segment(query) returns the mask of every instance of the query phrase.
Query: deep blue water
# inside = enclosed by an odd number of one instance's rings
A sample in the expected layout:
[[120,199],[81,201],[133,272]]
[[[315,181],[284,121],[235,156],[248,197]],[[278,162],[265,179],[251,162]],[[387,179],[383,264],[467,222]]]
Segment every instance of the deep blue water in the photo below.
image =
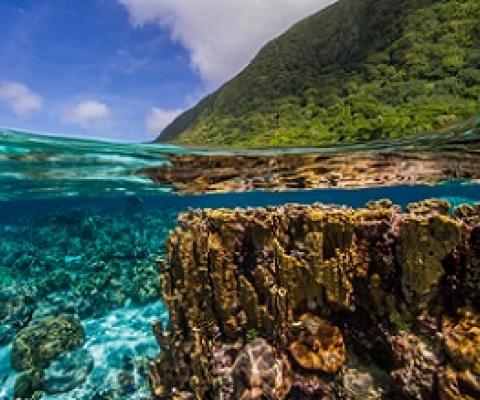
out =
[[354,207],[364,206],[369,201],[386,198],[403,207],[409,203],[435,197],[449,200],[452,205],[480,202],[480,184],[464,182],[450,182],[432,186],[420,185],[354,189],[328,189],[280,192],[264,191],[186,196],[173,193],[172,188],[156,186],[145,177],[133,172],[145,167],[164,165],[168,162],[167,154],[193,152],[170,146],[125,145],[38,137],[17,133],[8,132],[0,135],[0,399],[12,399],[14,382],[20,374],[10,367],[11,343],[22,329],[46,317],[66,313],[74,315],[81,321],[86,337],[84,347],[94,359],[94,367],[84,382],[66,393],[46,395],[45,399],[149,399],[144,370],[144,359],[152,358],[160,351],[151,332],[151,323],[159,318],[168,323],[168,315],[161,298],[156,260],[164,255],[164,243],[170,229],[174,228],[179,213],[190,208],[249,207],[273,206],[289,203],[311,204],[316,202]]
[[38,200],[34,199],[28,200],[0,201],[0,221],[15,221],[30,216],[35,216],[84,207],[93,207],[105,213],[114,212],[134,212],[139,210],[148,214],[149,210],[164,210],[174,213],[178,213],[193,208],[233,208],[260,207],[280,205],[289,203],[310,204],[315,203],[334,204],[352,207],[360,207],[373,200],[389,199],[399,206],[404,207],[410,203],[430,198],[442,198],[451,202],[453,206],[463,203],[471,203],[480,202],[480,184],[461,181],[451,181],[435,185],[405,185],[351,189],[322,189],[283,191],[256,191],[241,193],[229,193],[198,195],[179,195],[171,193],[159,194],[155,196],[131,195],[91,198],[74,197]]
[[107,211],[113,208],[126,210],[138,207],[150,207],[181,211],[189,208],[220,207],[261,207],[291,203],[311,204],[317,202],[355,207],[363,206],[369,201],[386,198],[403,207],[409,203],[435,197],[456,198],[463,198],[467,201],[480,201],[480,184],[466,181],[451,181],[435,185],[418,184],[414,185],[402,185],[353,189],[342,189],[338,188],[280,191],[255,191],[240,193],[228,193],[197,195],[160,194],[155,196],[134,196],[130,195],[102,198],[67,198],[48,200],[21,200],[0,202],[0,217],[7,217],[18,211],[36,214],[87,205],[91,205]]

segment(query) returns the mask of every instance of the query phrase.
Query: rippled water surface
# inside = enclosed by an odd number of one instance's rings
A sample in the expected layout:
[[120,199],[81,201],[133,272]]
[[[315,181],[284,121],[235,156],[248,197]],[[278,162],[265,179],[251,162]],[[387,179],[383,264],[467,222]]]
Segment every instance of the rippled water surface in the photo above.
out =
[[[285,204],[291,202],[307,204],[321,202],[358,207],[373,199],[388,198],[402,206],[411,202],[433,197],[448,199],[453,204],[480,202],[480,185],[467,182],[448,182],[434,186],[418,185],[363,189],[329,189],[302,191],[231,193],[211,195],[182,196],[175,193],[175,188],[156,185],[141,173],[144,168],[168,165],[170,154],[211,154],[205,150],[188,150],[171,146],[120,144],[42,137],[4,130],[0,135],[0,399],[12,399],[15,381],[25,372],[12,369],[12,348],[16,338],[27,329],[37,328],[45,319],[68,315],[82,325],[84,339],[80,345],[86,355],[73,369],[55,361],[48,367],[38,367],[50,378],[47,399],[149,399],[145,363],[160,351],[151,332],[151,322],[160,319],[168,323],[168,315],[162,301],[156,263],[164,255],[164,244],[169,230],[174,228],[178,214],[191,207],[249,207]],[[440,136],[433,135],[410,142],[389,143],[393,151],[397,148],[447,147],[462,151],[477,151],[478,133],[475,128],[467,128]],[[295,149],[269,152],[331,151],[331,149]],[[63,376],[63,382],[54,381],[55,374]],[[353,146],[345,150],[352,151],[363,146]],[[385,143],[371,146],[386,148]],[[67,356],[76,350],[66,349]]]
[[258,155],[302,153],[320,153],[366,151],[383,151],[398,152],[421,151],[471,153],[480,153],[480,116],[458,127],[446,132],[428,134],[410,139],[345,146],[341,148],[250,150],[211,150],[199,149],[195,150],[166,145],[113,143],[89,140],[67,139],[35,135],[0,129],[0,200],[34,198],[111,196],[117,194],[130,194],[143,195],[173,192],[175,187],[153,184],[150,178],[144,171],[149,168],[167,167],[169,163],[169,156],[182,154],[199,156],[216,154],[231,155]]

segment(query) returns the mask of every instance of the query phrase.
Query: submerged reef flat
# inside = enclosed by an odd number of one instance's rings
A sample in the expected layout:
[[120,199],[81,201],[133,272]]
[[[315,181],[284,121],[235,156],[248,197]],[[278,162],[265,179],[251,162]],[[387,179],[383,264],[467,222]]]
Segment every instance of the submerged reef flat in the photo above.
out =
[[[21,328],[32,319],[36,319],[49,314],[69,311],[76,314],[82,319],[93,316],[100,316],[113,309],[124,306],[127,302],[139,305],[158,300],[160,296],[160,286],[156,277],[155,259],[162,255],[166,232],[177,216],[165,212],[153,213],[148,221],[142,213],[121,214],[117,213],[102,213],[87,209],[78,208],[62,212],[48,214],[5,225],[0,225],[1,238],[0,245],[0,273],[2,278],[0,282],[0,322],[11,325],[13,330]],[[6,337],[0,337],[0,343],[8,342]]]
[[450,203],[438,200],[429,200],[409,205],[406,211],[386,200],[371,203],[360,209],[319,205],[291,205],[253,209],[208,209],[184,213],[167,241],[166,264],[161,266],[163,295],[170,314],[170,323],[158,322],[153,330],[163,351],[150,367],[151,390],[155,399],[355,399],[411,399],[472,400],[480,397],[480,206],[458,206],[452,214]]
[[148,214],[140,206],[127,210],[106,212],[87,207],[77,208],[29,216],[0,222],[0,399],[22,399],[39,398],[56,400],[149,399],[146,361],[156,356],[158,347],[151,332],[151,323],[162,314],[167,322],[166,310],[162,301],[156,263],[163,254],[168,227],[174,224],[178,213],[167,210],[149,210]]
[[431,152],[362,151],[339,153],[322,153],[317,151],[313,153],[283,154],[232,155],[213,154],[207,155],[169,155],[170,164],[146,169],[142,171],[159,186],[171,186],[180,192],[190,194],[224,192],[242,192],[248,190],[273,190],[329,188],[335,187],[344,188],[386,186],[405,184],[433,184],[454,179],[480,180],[480,152]]

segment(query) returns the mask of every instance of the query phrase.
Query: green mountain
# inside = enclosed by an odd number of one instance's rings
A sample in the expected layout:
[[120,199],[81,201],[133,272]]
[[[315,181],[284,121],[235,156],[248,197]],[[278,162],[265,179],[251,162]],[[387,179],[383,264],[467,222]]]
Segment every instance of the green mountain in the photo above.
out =
[[157,140],[187,145],[260,147],[271,146],[315,146],[364,141],[406,136],[445,128],[480,112],[480,0],[341,0],[336,3],[298,23],[283,35],[267,44],[247,67],[236,77],[171,123]]

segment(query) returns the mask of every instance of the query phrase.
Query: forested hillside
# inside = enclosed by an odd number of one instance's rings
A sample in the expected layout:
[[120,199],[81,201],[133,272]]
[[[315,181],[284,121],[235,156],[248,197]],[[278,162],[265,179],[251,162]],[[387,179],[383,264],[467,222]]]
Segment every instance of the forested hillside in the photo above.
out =
[[245,70],[217,91],[183,114],[164,130],[158,140],[188,145],[259,147],[272,146],[315,146],[373,140],[413,135],[450,126],[480,111],[480,5],[478,0],[342,0],[298,23],[283,35],[266,45]]

